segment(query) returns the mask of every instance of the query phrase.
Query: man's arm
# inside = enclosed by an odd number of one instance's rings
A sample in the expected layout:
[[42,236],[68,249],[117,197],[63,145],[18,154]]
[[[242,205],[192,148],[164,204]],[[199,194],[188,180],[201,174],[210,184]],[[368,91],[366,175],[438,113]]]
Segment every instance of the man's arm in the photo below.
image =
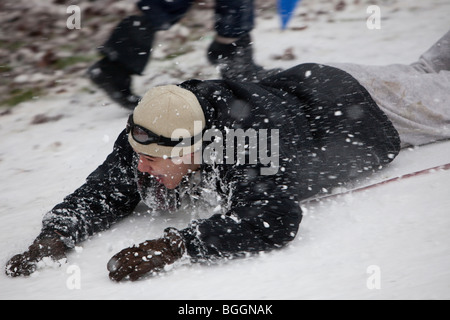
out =
[[65,257],[65,252],[94,233],[107,229],[115,222],[130,214],[140,200],[134,176],[133,150],[128,143],[124,130],[116,140],[113,151],[107,158],[93,173],[89,175],[85,183],[73,193],[68,196],[45,215],[41,232],[31,246],[23,253],[15,256],[6,264],[6,274],[10,276],[29,275],[35,271],[38,262],[47,257],[56,261]]
[[299,197],[297,188],[286,171],[270,176],[254,175],[256,168],[242,167],[235,167],[226,174],[234,178],[228,182],[232,190],[230,209],[224,214],[216,214],[207,219],[193,221],[189,227],[180,231],[184,239],[187,252],[193,260],[206,260],[221,257],[230,257],[237,256],[280,248],[295,238],[302,217],[302,213],[299,204]]
[[161,238],[147,241],[135,246],[123,250],[112,257],[107,266],[112,280],[119,281],[124,279],[137,280],[144,276],[164,270],[169,265],[186,256],[195,261],[210,260],[223,257],[235,257],[282,247],[295,237],[301,218],[301,213],[294,186],[290,184],[288,175],[282,174],[268,177],[264,176],[254,177],[253,169],[242,168],[238,169],[234,168],[227,172],[233,177],[224,183],[231,183],[232,192],[230,210],[225,214],[216,214],[207,219],[196,220],[187,228],[180,231],[173,228],[167,228]]
[[116,141],[112,152],[98,168],[87,177],[86,183],[65,198],[63,202],[57,205],[44,216],[42,230],[39,238],[52,237],[55,233],[64,238],[66,245],[70,247],[97,232],[108,229],[115,222],[130,214],[136,206],[140,200],[135,179],[134,168],[133,151],[128,143],[126,133],[122,132]]

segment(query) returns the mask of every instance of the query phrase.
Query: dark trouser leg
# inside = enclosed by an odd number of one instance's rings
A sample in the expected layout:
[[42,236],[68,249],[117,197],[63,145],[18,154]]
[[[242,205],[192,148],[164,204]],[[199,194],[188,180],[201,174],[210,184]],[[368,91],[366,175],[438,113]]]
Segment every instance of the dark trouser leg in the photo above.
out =
[[256,82],[266,77],[279,72],[279,70],[265,70],[260,66],[254,63],[253,58],[253,53],[252,40],[249,33],[254,28],[254,9],[253,0],[216,0],[216,15],[215,28],[217,35],[223,38],[234,39],[238,39],[231,43],[223,43],[216,39],[210,46],[207,53],[209,62],[220,67],[222,78],[239,81],[249,81]]
[[167,30],[173,25],[179,21],[186,13],[190,8],[194,1],[195,0],[140,0],[137,5],[144,15],[150,21],[153,26],[154,30]]
[[170,1],[162,0],[142,0],[137,4],[143,13],[143,15],[127,17],[117,25],[104,45],[99,48],[104,57],[99,61],[89,68],[88,75],[94,83],[108,94],[110,98],[124,107],[133,110],[140,98],[131,92],[131,76],[135,74],[141,74],[145,68],[149,60],[155,32],[161,30],[165,30],[181,19],[190,7],[194,0],[174,0]]
[[100,52],[111,61],[120,64],[131,74],[141,74],[149,60],[155,31],[152,28],[152,26],[144,16],[130,16],[121,21],[115,28],[109,38],[102,47],[99,48]]
[[132,81],[131,76],[134,74],[141,74],[149,60],[154,32],[145,17],[141,16],[130,16],[121,21],[115,28],[104,45],[99,48],[100,53],[105,56],[89,68],[88,73],[91,80],[108,95],[111,99],[125,108],[133,110],[140,98],[132,93],[131,87]]
[[239,38],[248,33],[254,28],[254,0],[216,0],[215,19],[215,29],[218,35],[227,38]]
[[194,0],[174,0],[170,1],[162,0],[141,0],[137,4],[143,14],[142,16],[130,16],[121,21],[113,31],[110,37],[100,49],[101,53],[105,55],[109,60],[117,62],[121,64],[133,74],[141,74],[149,60],[155,31],[166,30],[179,21],[186,13],[192,4]]

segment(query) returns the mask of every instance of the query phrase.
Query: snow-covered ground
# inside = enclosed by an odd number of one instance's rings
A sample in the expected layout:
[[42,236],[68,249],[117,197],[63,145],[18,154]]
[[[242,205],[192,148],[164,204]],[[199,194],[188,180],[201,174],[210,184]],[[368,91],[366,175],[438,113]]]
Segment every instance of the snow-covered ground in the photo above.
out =
[[[192,219],[188,212],[169,214],[149,214],[144,207],[139,207],[136,214],[84,243],[68,256],[68,263],[59,268],[42,269],[28,278],[9,278],[0,271],[0,299],[435,299],[450,299],[450,171],[440,171],[377,187],[366,191],[302,205],[305,214],[298,236],[287,248],[243,260],[225,261],[216,265],[182,265],[160,276],[134,283],[115,283],[109,280],[106,265],[110,257],[126,246],[160,236],[166,226],[182,228]],[[0,268],[13,255],[24,251],[39,232],[42,216],[65,196],[82,184],[86,176],[100,164],[111,150],[114,140],[125,125],[128,112],[113,104],[100,92],[91,93],[87,79],[81,79],[63,92],[25,102],[0,117]],[[267,67],[286,67],[305,62],[349,62],[371,64],[411,63],[449,29],[450,2],[446,0],[411,1],[405,0],[376,1],[381,10],[381,29],[369,30],[366,25],[368,1],[353,1],[344,10],[324,15],[313,14],[326,5],[322,1],[303,0],[288,30],[280,31],[278,19],[274,16],[259,17],[254,34],[256,61]],[[193,69],[201,69],[203,79],[218,77],[217,71],[206,63],[205,51],[212,37],[210,33],[194,43],[196,50],[169,61],[155,59],[134,86],[140,95],[151,86],[182,81],[159,71],[169,68],[189,72]],[[384,179],[450,162],[450,141],[404,150],[391,166],[374,177],[373,181]],[[295,58],[287,61],[272,59],[291,47]],[[73,288],[71,280],[80,275],[80,288]],[[44,123],[32,124],[42,118]]]

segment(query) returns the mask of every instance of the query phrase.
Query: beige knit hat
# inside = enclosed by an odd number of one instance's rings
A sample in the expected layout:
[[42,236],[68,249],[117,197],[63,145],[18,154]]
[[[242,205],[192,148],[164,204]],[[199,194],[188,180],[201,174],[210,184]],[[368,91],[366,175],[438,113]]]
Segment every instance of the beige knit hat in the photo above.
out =
[[[177,140],[183,138],[190,138],[183,140],[191,142],[189,139],[195,136],[201,135],[206,124],[204,113],[198,100],[192,92],[174,85],[154,87],[146,93],[135,109],[132,118],[134,124],[142,127],[160,136]],[[196,140],[197,142],[193,145],[189,143],[182,147],[176,146],[175,147],[159,145],[155,143],[145,145],[140,143],[134,139],[130,131],[128,138],[129,142],[135,151],[154,157],[180,157],[194,152],[201,149],[202,145],[201,139]]]

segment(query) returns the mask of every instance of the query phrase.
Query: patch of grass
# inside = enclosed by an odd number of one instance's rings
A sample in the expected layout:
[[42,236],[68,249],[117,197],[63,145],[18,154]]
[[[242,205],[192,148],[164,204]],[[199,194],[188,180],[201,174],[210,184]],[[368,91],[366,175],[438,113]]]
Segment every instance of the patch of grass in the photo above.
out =
[[12,71],[12,67],[11,67],[8,65],[0,65],[0,73],[7,73]]
[[15,89],[11,91],[9,96],[7,99],[0,101],[0,105],[4,105],[6,106],[13,107],[23,102],[31,100],[36,97],[41,95],[42,93],[42,89],[38,88],[29,88],[27,89]]
[[53,65],[54,68],[59,70],[64,69],[70,66],[81,62],[83,63],[92,62],[96,60],[98,56],[89,55],[91,56],[78,56],[74,55],[76,56],[71,56],[57,59],[57,60]]
[[13,40],[0,40],[0,48],[1,48],[12,51],[17,50],[25,45],[25,42],[21,41]]
[[189,46],[185,46],[187,47],[181,47],[176,50],[173,52],[168,53],[164,59],[162,60],[170,61],[168,60],[173,60],[181,56],[191,52],[193,51],[193,48]]

